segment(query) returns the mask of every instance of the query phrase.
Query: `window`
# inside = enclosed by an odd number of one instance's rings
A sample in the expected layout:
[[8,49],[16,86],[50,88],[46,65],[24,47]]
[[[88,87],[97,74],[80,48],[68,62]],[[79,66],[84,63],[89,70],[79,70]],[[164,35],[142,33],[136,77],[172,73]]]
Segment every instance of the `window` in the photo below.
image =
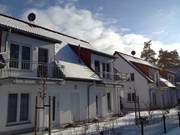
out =
[[131,82],[132,81],[134,81],[134,73],[130,73]]
[[108,111],[111,111],[111,97],[110,93],[107,93],[107,103]]
[[48,50],[43,48],[39,48],[38,51],[38,65],[39,63],[37,73],[38,77],[47,77],[48,73],[48,63],[47,65],[48,61]]
[[28,121],[29,119],[29,94],[25,93],[20,94],[14,93],[13,94],[9,94],[8,97],[8,106],[7,121],[9,123],[15,123],[19,122]]
[[55,109],[56,105],[55,107],[56,103],[56,98],[57,97],[53,96],[52,105],[52,110],[53,108],[52,113],[52,120],[55,121],[55,115],[56,107]]
[[9,66],[13,68],[18,68],[19,66],[19,45],[13,44],[11,44],[10,49],[10,65]]
[[103,78],[110,79],[110,64],[108,63],[102,63],[103,77]]
[[134,93],[129,93],[128,92],[127,97],[128,102],[135,102],[136,100],[136,94]]
[[106,74],[106,64],[104,63],[102,64],[103,70],[103,78],[105,78]]
[[8,115],[7,122],[16,122],[17,120],[17,107],[18,95],[16,94],[9,94],[8,97]]
[[100,114],[99,113],[99,109],[98,100],[98,96],[96,96],[96,115]]
[[106,65],[107,78],[108,79],[110,79],[110,64],[108,62]]
[[[31,50],[30,52],[30,47],[17,45],[18,44],[11,44],[10,49],[10,65],[8,65],[12,68],[17,68],[21,67],[21,69],[28,69],[29,71],[30,67],[30,58],[31,60],[30,56]],[[20,67],[19,65],[20,63]]]
[[30,47],[22,46],[22,59],[21,68],[24,69],[30,69]]
[[127,97],[128,101],[131,101],[131,94],[129,93],[128,92]]
[[96,60],[95,61],[94,63],[95,67],[95,71],[99,76],[100,74],[100,62]]
[[153,104],[156,105],[156,94],[154,92],[152,96],[153,96]]
[[168,80],[172,83],[174,84],[174,75],[168,74]]
[[20,109],[20,121],[27,121],[28,120],[29,112],[28,114],[29,110],[29,94],[21,94],[21,98]]
[[132,93],[132,101],[134,101],[135,103],[136,99],[136,94],[134,93]]

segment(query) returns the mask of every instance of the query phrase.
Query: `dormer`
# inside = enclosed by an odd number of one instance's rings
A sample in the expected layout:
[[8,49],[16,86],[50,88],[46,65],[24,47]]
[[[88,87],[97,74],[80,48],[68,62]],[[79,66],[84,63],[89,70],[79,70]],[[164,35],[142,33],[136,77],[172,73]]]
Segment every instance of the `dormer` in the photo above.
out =
[[113,65],[113,61],[115,57],[112,55],[107,54],[99,51],[96,51],[96,50],[92,48],[90,49],[91,48],[86,48],[81,46],[77,46],[71,45],[70,46],[83,61],[87,66],[91,69],[102,79],[106,81],[113,81],[114,77]]

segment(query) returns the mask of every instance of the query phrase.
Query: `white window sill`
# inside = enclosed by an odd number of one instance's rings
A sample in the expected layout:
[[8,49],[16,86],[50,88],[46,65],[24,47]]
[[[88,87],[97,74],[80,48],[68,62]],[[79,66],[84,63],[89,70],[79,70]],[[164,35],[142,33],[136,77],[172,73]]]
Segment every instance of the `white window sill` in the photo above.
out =
[[25,121],[23,122],[17,122],[7,123],[6,125],[7,127],[11,126],[15,126],[27,124],[31,124],[31,122],[29,121]]

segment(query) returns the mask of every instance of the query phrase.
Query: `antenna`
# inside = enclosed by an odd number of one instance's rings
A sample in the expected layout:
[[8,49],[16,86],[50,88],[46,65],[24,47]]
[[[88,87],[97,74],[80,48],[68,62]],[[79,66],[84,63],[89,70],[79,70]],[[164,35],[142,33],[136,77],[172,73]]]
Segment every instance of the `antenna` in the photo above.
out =
[[35,13],[29,13],[27,17],[30,22],[33,22],[36,18],[36,17]]

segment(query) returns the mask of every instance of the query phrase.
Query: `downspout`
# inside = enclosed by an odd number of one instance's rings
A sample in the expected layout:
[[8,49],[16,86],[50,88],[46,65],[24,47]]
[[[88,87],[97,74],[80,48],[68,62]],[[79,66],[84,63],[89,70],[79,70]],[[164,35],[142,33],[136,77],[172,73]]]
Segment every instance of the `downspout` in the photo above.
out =
[[90,115],[90,89],[93,85],[94,87],[96,83],[95,82],[94,80],[93,83],[89,85],[88,84],[87,93],[87,99],[88,113],[88,121],[89,123]]
[[11,28],[10,28],[7,33],[6,36],[5,42],[5,46],[4,51],[6,52],[7,51],[7,47],[9,47],[9,39],[11,32]]

